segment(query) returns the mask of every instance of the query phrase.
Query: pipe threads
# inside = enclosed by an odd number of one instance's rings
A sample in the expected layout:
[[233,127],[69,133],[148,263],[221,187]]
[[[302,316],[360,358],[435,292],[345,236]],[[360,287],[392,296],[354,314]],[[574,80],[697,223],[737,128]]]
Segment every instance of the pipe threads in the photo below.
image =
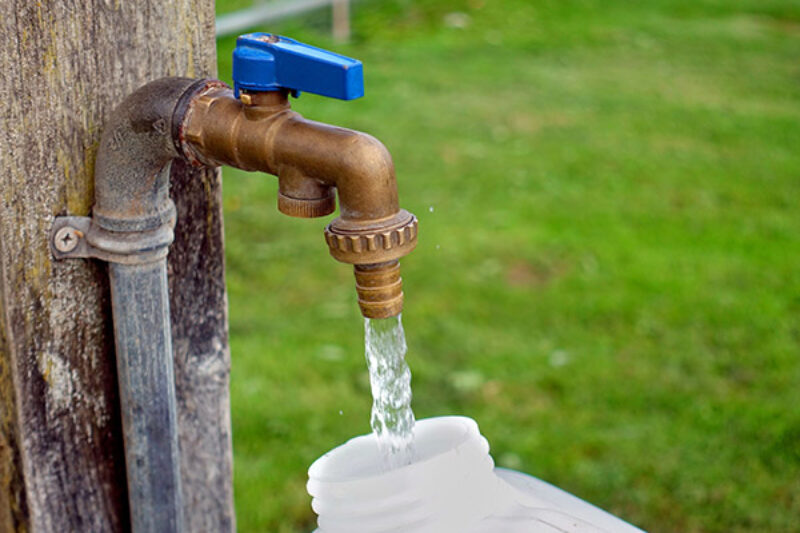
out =
[[359,306],[364,317],[371,318],[387,318],[398,315],[402,311],[403,305],[402,279],[400,275],[399,261],[396,260],[379,264],[354,265],[354,270]]

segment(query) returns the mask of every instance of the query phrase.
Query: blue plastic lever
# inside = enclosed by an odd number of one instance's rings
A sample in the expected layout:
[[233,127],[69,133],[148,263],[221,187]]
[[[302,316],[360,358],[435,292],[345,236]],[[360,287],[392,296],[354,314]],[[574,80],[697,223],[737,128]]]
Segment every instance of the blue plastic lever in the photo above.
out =
[[233,55],[233,75],[235,95],[239,97],[240,90],[255,91],[273,91],[285,89],[290,91],[296,96],[302,91],[345,100],[351,100],[364,95],[363,68],[360,61],[301,43],[289,38],[266,33],[251,33],[239,37]]

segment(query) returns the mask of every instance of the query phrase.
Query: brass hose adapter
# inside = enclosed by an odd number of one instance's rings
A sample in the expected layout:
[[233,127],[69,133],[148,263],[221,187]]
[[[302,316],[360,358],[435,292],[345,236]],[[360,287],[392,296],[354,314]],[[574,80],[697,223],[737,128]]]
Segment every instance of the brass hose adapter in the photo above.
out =
[[398,259],[410,253],[416,247],[418,231],[418,222],[415,216],[402,208],[393,217],[379,221],[366,221],[352,220],[342,217],[337,218],[325,228],[325,238],[332,256],[342,262],[354,264],[358,302],[363,316],[370,318],[387,318],[399,314],[403,307],[403,294]]
[[359,306],[364,317],[371,318],[386,318],[397,315],[402,311],[403,303],[402,280],[400,276],[399,260],[394,260],[389,262],[377,264],[355,265],[354,269]]

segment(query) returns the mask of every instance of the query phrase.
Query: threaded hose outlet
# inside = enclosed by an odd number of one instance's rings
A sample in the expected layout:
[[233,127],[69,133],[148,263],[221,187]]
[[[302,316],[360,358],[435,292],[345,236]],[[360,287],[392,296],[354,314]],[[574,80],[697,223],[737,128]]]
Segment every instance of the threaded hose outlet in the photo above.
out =
[[399,259],[412,251],[417,244],[418,222],[415,216],[401,208],[396,214],[389,218],[376,220],[354,220],[340,217],[332,221],[325,230],[325,238],[332,256],[339,261],[353,264],[359,305],[363,316],[369,318],[387,318],[398,315],[402,311],[403,305],[402,281],[400,276]]
[[400,268],[398,259],[384,263],[374,264],[353,265],[356,282],[356,289],[358,296],[358,303],[363,316],[367,318],[387,318],[398,315],[403,309],[402,279],[400,275]]

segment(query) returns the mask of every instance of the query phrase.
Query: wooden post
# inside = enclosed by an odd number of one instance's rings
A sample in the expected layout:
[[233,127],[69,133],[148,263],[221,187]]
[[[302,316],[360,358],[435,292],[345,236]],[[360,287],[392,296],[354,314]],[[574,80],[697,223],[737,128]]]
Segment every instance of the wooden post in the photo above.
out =
[[[48,231],[55,215],[88,215],[93,201],[93,164],[103,124],[114,106],[140,85],[166,75],[209,77],[215,73],[214,0],[69,1],[65,0],[3,0],[0,7],[0,312],[0,531],[99,532],[128,530],[128,515],[106,265],[92,260],[53,261],[48,248]],[[224,280],[219,173],[175,164],[172,173],[172,195],[178,210],[176,238],[169,255],[170,291],[186,526],[188,531],[223,532],[234,530],[228,385],[229,360]]]

